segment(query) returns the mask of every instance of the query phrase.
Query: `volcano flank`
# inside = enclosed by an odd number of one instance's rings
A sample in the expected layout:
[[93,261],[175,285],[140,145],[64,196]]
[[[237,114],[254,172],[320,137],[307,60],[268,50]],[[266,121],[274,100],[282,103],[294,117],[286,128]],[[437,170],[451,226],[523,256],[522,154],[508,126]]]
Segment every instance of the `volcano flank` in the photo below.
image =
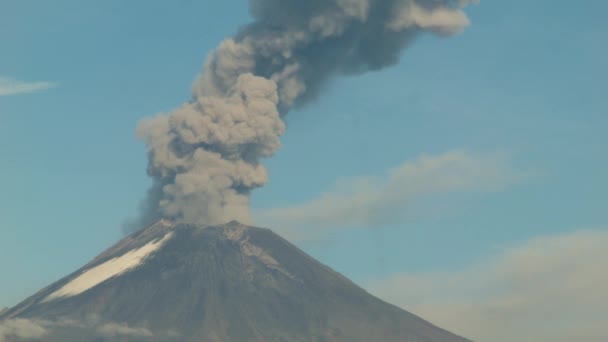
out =
[[469,341],[441,329],[412,314],[375,298],[343,276],[317,261],[270,230],[245,226],[236,222],[215,226],[198,226],[161,221],[127,237],[72,274],[45,288],[16,306],[0,313],[0,326],[12,324],[15,328],[0,336],[0,340],[19,341],[24,336],[19,329],[36,329],[37,334],[29,339],[53,342],[78,341],[260,341],[359,341],[464,342]]

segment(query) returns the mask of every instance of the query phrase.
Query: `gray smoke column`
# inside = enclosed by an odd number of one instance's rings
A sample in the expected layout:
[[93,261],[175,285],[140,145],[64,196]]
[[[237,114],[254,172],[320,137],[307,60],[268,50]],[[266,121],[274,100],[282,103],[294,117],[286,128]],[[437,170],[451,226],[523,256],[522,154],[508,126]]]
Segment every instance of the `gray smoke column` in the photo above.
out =
[[254,22],[243,28],[232,38],[226,40],[209,56],[202,73],[194,84],[192,100],[172,112],[144,120],[138,128],[138,135],[147,145],[149,157],[148,174],[156,181],[142,205],[141,217],[130,224],[138,228],[161,217],[177,221],[205,224],[218,224],[233,220],[250,223],[249,198],[251,191],[268,183],[267,173],[259,160],[273,155],[280,147],[280,137],[286,131],[282,117],[292,108],[314,100],[327,80],[335,76],[357,74],[381,69],[398,63],[401,53],[419,33],[428,32],[442,36],[449,36],[460,32],[470,23],[461,9],[476,0],[250,0],[250,9]]

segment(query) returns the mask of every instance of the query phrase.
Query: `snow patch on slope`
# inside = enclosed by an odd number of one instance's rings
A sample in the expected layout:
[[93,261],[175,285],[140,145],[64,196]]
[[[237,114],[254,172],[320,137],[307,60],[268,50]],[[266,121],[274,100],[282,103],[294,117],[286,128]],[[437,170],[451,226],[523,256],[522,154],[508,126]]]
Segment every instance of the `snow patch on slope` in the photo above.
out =
[[224,228],[223,231],[224,235],[230,240],[232,241],[239,242],[242,240],[244,233],[245,232],[247,228],[243,226],[239,225],[235,226],[229,226]]
[[267,266],[271,268],[275,268],[280,266],[279,262],[275,259],[269,254],[257,246],[253,245],[248,240],[244,240],[241,244],[241,249],[244,255],[251,257],[255,257]]
[[55,299],[74,296],[78,295],[100,284],[109,279],[127,272],[137,267],[143,263],[144,259],[162,246],[167,241],[172,237],[173,233],[168,233],[162,239],[151,242],[137,249],[132,250],[120,256],[109,260],[99,265],[84,271],[83,273],[62,287],[45,298],[42,302],[48,302]]
[[294,278],[287,270],[283,268],[279,262],[268,253],[261,248],[253,244],[249,241],[249,237],[245,236],[245,232],[248,228],[244,226],[234,226],[232,227],[228,227],[223,230],[224,235],[230,240],[238,243],[243,254],[243,255],[257,259],[267,267],[278,271],[291,278]]

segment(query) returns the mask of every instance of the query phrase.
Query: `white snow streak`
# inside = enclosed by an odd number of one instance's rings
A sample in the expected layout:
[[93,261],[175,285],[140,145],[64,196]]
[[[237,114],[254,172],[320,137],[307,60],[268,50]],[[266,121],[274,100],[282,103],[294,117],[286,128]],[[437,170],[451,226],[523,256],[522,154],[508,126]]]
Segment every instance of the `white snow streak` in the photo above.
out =
[[145,258],[158,249],[168,240],[172,237],[172,233],[168,233],[160,240],[151,242],[137,249],[132,250],[119,257],[109,260],[104,263],[85,271],[80,275],[58,290],[46,297],[43,302],[47,302],[55,299],[78,295],[96,286],[113,277],[117,276],[133,269],[142,264]]

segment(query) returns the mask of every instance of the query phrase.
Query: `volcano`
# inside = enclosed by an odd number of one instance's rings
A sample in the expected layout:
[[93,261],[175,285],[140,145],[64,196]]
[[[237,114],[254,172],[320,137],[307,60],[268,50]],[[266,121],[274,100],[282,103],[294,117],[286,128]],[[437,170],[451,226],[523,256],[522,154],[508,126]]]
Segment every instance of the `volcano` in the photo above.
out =
[[250,227],[234,222],[218,226],[199,226],[161,221],[124,239],[72,274],[45,288],[16,306],[0,313],[0,326],[13,327],[0,332],[0,341],[38,340],[52,342],[81,341],[215,341],[229,342],[310,341],[371,342],[375,341],[438,342],[463,342],[468,341],[435,326],[414,315],[374,297],[343,276],[317,261],[270,230]]

